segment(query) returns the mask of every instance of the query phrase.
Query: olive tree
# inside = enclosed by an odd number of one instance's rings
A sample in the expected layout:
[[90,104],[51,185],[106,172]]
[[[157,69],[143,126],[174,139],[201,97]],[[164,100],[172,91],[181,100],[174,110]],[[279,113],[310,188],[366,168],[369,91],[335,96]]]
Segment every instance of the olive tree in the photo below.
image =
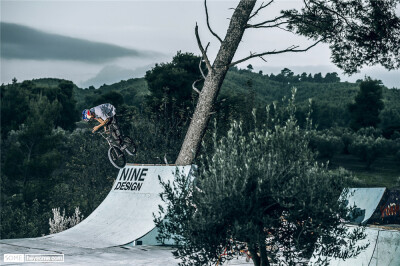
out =
[[220,255],[238,244],[247,246],[255,266],[276,264],[293,265],[308,259],[314,250],[326,255],[343,258],[352,257],[365,247],[357,245],[356,241],[364,237],[362,227],[350,233],[341,224],[349,213],[344,200],[338,197],[351,179],[349,173],[342,169],[335,171],[328,170],[327,166],[316,162],[315,155],[309,148],[310,130],[300,129],[294,116],[295,109],[291,100],[287,109],[267,118],[268,123],[247,134],[242,129],[240,123],[233,123],[226,137],[219,140],[214,138],[214,153],[202,158],[198,175],[194,180],[177,174],[174,182],[161,182],[165,189],[162,197],[168,208],[160,208],[160,214],[166,214],[164,222],[159,215],[156,219],[160,232],[160,239],[172,238],[179,244],[174,255],[182,260],[182,265],[213,265],[217,262],[232,258],[233,254],[222,256]]

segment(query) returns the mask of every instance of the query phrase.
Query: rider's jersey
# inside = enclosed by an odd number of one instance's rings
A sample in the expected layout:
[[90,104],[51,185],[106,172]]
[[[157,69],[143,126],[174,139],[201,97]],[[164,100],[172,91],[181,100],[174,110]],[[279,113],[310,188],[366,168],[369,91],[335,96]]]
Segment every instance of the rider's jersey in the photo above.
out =
[[100,118],[104,120],[105,120],[114,116],[115,116],[116,112],[116,111],[115,107],[111,104],[109,103],[105,103],[92,108],[90,110],[91,113],[94,113],[95,117],[96,118]]

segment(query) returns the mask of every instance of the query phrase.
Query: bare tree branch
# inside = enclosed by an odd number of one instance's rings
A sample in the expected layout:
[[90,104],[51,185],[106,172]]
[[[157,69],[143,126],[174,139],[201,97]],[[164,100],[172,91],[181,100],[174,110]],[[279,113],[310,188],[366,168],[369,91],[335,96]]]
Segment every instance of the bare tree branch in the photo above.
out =
[[264,56],[258,56],[265,62],[267,62],[267,60],[262,57]]
[[295,46],[293,45],[283,50],[281,50],[275,51],[277,50],[261,53],[251,53],[250,56],[244,58],[237,61],[231,63],[229,66],[230,67],[248,60],[252,58],[266,56],[264,55],[279,54],[289,52],[304,52],[310,49],[315,46],[319,43],[325,39],[320,39],[313,44],[304,49],[296,49],[300,46]]
[[268,6],[273,2],[275,1],[273,0],[271,0],[271,1],[264,5],[262,2],[261,6],[249,17],[249,20],[256,16],[258,13],[260,11]]
[[283,15],[279,16],[273,19],[264,21],[256,24],[249,24],[245,27],[248,28],[255,28],[259,27],[268,23],[272,23],[276,22],[285,17],[286,17],[286,15]]
[[222,39],[212,30],[209,22],[209,18],[207,5],[206,1],[208,0],[204,0],[204,4],[206,15],[206,20],[209,31],[222,43]]
[[200,60],[199,67],[201,74],[204,80],[206,78],[203,71],[201,67],[201,64],[202,60]]
[[[201,66],[202,60],[203,62],[202,57],[199,62],[199,69],[204,80],[205,78],[206,80],[206,77]],[[208,43],[205,49],[205,52],[206,54],[210,43]]]
[[[200,91],[195,87],[196,83],[204,79],[205,81],[206,77],[207,76],[205,76],[201,66],[202,60],[203,62],[202,56],[199,61],[199,69],[201,73],[202,77],[202,78],[197,80],[193,82],[192,86],[193,90],[197,92],[199,95],[200,93]],[[206,54],[209,44],[209,42],[206,47],[205,52]]]
[[192,89],[199,94],[200,94],[200,91],[195,87],[196,83],[204,79],[199,79],[195,81],[194,81],[192,85]]
[[[212,72],[212,67],[207,56],[206,52],[203,47],[201,43],[201,41],[198,32],[198,27],[197,22],[195,28],[195,33],[198,45],[200,50],[202,54],[202,56],[204,60],[209,71],[210,72]],[[208,45],[207,46],[208,48]]]
[[267,25],[260,25],[258,26],[254,25],[250,25],[246,28],[270,28],[277,27],[284,24],[288,24],[290,22],[286,21],[282,21],[284,22],[275,23],[277,24]]
[[295,34],[294,32],[287,29],[279,26],[280,25],[276,25],[276,27],[282,30],[286,31],[290,33]]

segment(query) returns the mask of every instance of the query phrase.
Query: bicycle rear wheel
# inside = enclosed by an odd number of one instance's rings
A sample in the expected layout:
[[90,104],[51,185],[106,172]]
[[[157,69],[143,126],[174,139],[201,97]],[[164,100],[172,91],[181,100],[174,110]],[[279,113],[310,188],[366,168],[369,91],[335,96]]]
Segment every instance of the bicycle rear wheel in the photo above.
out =
[[132,139],[129,137],[123,137],[122,150],[126,151],[129,155],[133,156],[136,152],[136,146]]
[[126,164],[126,160],[125,156],[121,150],[116,146],[111,146],[108,151],[108,155],[109,159],[113,166],[119,169],[123,168]]

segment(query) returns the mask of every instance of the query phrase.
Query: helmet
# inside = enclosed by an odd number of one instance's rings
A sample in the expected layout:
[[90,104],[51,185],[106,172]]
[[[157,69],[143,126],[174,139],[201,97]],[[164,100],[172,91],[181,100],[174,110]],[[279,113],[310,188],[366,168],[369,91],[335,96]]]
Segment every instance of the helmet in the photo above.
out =
[[83,120],[87,121],[91,120],[87,117],[91,115],[90,111],[89,110],[89,109],[86,109],[82,111],[82,118]]

